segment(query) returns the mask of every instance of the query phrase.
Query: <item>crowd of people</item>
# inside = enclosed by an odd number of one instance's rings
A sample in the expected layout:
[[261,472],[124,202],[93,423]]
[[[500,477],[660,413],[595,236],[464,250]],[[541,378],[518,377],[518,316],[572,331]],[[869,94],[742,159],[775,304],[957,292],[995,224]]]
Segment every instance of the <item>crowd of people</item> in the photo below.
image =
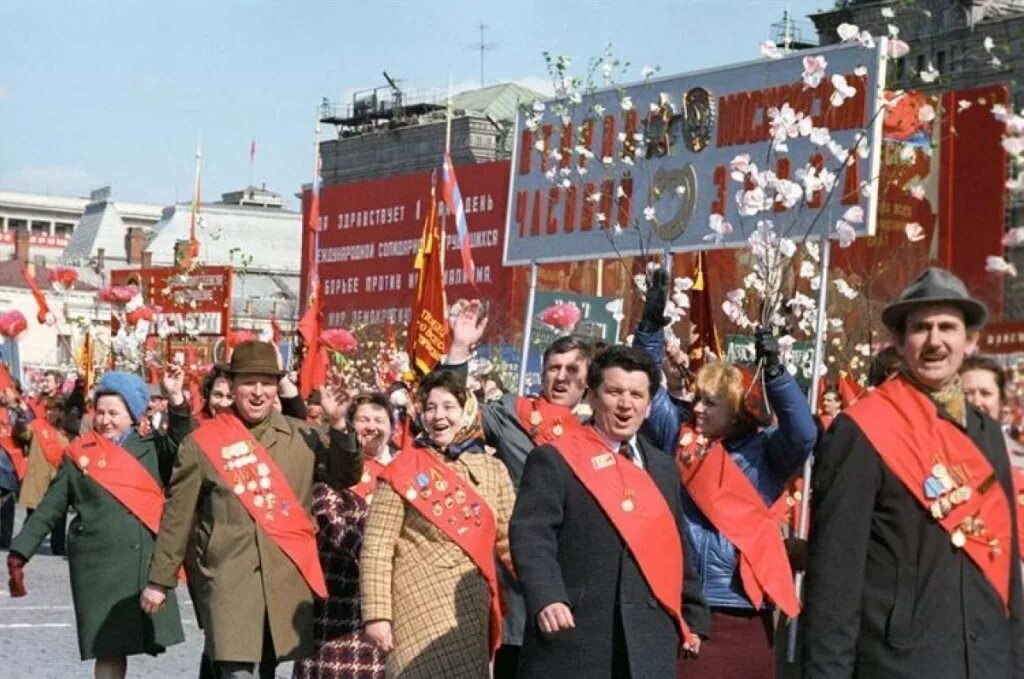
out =
[[[186,586],[206,643],[195,667],[199,677],[273,677],[280,662],[294,660],[295,678],[539,677],[1024,677],[1023,577],[1024,449],[1008,414],[1006,375],[998,363],[975,352],[988,312],[949,271],[929,268],[881,313],[893,345],[875,354],[865,391],[854,401],[830,385],[814,413],[770,330],[755,330],[756,365],[742,366],[707,357],[666,336],[667,274],[654,270],[631,345],[598,346],[573,335],[559,337],[544,351],[538,395],[507,394],[498,374],[472,375],[468,365],[488,326],[482,304],[465,302],[450,320],[450,350],[433,372],[381,392],[355,390],[338,369],[305,400],[272,343],[245,341],[193,391],[180,365],[167,364],[157,385],[117,370],[103,374],[88,395],[80,381],[64,396],[59,374],[47,373],[31,397],[14,382],[0,397],[0,546],[6,549],[11,596],[24,596],[31,585],[32,560],[48,539],[51,554],[67,554],[81,659],[94,661],[95,677],[125,677],[130,655],[159,653],[185,639],[176,592]],[[801,469],[814,454],[807,540],[796,531]],[[791,628],[799,631],[796,657],[787,662],[780,651]],[[14,499],[29,512],[14,536]]]

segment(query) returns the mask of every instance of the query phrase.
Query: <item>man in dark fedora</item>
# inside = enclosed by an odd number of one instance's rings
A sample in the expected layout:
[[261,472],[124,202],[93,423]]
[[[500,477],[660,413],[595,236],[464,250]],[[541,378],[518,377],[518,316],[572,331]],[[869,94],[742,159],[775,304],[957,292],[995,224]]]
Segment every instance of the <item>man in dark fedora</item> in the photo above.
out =
[[1008,457],[998,423],[966,403],[957,373],[965,356],[973,350],[988,313],[985,305],[970,296],[963,283],[948,271],[931,267],[910,284],[898,300],[883,309],[882,318],[903,358],[900,371],[838,417],[819,446],[813,485],[809,558],[801,630],[803,634],[803,677],[967,678],[1024,677],[1021,582]]
[[345,430],[345,416],[337,393],[324,388],[320,400],[331,427],[322,435],[300,421],[283,416],[274,408],[281,372],[273,345],[250,340],[235,347],[226,373],[231,381],[232,408],[202,423],[181,445],[171,479],[146,589],[141,596],[141,607],[152,614],[163,606],[166,590],[177,585],[179,568],[184,562],[198,620],[206,635],[205,654],[212,660],[215,677],[273,677],[278,662],[308,655],[312,650],[313,595],[326,596],[326,588],[317,553],[314,526],[309,517],[314,479],[339,487],[354,485],[362,475],[362,460],[355,437]]

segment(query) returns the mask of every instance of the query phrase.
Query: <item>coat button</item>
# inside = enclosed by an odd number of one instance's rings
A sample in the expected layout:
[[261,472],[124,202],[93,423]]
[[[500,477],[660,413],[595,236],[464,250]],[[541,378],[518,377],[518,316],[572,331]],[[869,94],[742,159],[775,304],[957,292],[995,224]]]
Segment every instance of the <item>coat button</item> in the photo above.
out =
[[658,602],[653,598],[649,598],[647,602],[648,607],[654,609],[658,607]]
[[139,551],[140,549],[140,545],[138,544],[134,544],[130,546],[130,549],[133,551]]
[[979,634],[973,631],[968,634],[969,641],[973,642],[977,642],[979,638]]

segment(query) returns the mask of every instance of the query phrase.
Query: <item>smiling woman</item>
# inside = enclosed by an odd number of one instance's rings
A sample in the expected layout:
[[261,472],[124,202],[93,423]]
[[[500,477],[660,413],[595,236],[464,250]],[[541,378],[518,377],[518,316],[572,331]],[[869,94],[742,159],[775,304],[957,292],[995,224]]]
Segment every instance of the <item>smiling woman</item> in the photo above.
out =
[[488,663],[501,633],[494,552],[506,563],[510,563],[507,528],[514,500],[512,482],[503,464],[483,452],[483,434],[476,400],[453,373],[443,370],[429,374],[421,383],[417,395],[425,430],[416,440],[407,445],[385,469],[371,505],[360,563],[361,604],[366,635],[387,655],[387,675],[410,677],[488,677]]

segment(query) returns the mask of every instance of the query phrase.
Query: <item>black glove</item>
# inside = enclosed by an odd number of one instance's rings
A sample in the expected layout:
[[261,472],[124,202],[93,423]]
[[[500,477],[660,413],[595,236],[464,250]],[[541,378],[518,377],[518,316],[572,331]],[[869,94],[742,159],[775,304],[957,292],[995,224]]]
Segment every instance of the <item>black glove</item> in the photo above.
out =
[[808,558],[808,541],[796,537],[784,538],[784,543],[788,558],[791,566],[794,571],[806,571]]
[[755,331],[755,347],[757,360],[762,362],[765,376],[769,379],[773,379],[781,375],[784,369],[781,364],[779,347],[778,342],[770,330],[762,328]]
[[664,313],[668,298],[669,274],[663,269],[655,269],[648,278],[648,286],[642,315],[639,325],[639,330],[646,332],[655,332],[662,329],[671,322],[669,318],[665,317]]

